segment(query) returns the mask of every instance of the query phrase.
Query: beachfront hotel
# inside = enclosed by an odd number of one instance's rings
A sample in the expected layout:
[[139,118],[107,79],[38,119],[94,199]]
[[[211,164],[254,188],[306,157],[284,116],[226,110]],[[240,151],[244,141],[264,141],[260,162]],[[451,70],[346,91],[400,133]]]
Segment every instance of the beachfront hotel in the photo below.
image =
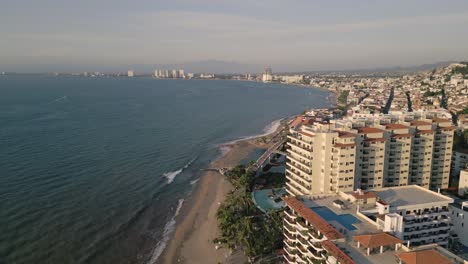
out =
[[408,264],[445,263],[463,263],[462,259],[445,249],[447,245],[450,220],[448,213],[448,207],[453,199],[416,185],[382,188],[370,191],[341,192],[334,194],[315,196],[291,196],[283,198],[286,204],[284,223],[284,263],[352,264],[357,263],[404,263]]
[[316,120],[305,117],[299,117],[298,125],[291,126],[288,142],[286,172],[288,193],[292,195],[307,195],[322,194],[352,191],[358,189],[367,190],[377,188],[397,186],[403,186],[415,184],[432,190],[447,189],[449,181],[453,139],[455,128],[448,119],[442,119],[428,113],[418,116],[413,113],[399,116],[384,115],[377,118],[351,117],[334,120]]

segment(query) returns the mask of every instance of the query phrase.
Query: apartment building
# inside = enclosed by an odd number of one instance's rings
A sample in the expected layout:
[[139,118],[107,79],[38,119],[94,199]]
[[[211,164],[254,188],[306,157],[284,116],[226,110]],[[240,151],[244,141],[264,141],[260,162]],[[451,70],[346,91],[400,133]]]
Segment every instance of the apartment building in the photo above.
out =
[[287,181],[287,191],[292,195],[309,195],[319,193],[328,193],[340,190],[352,191],[354,186],[355,154],[356,144],[354,141],[355,137],[352,133],[331,130],[331,124],[324,122],[319,122],[309,127],[303,126],[298,130],[291,130],[291,134],[288,136],[289,142],[288,142],[286,171]]
[[454,132],[456,128],[452,126],[451,120],[442,119],[438,118],[433,118],[432,121],[434,125],[435,134],[434,137],[434,144],[432,166],[430,188],[434,190],[438,188],[447,188],[449,183],[450,169],[452,153]]
[[[375,191],[358,191],[310,197],[311,196],[286,197],[282,198],[286,202],[285,216],[283,220],[284,230],[284,263],[326,263],[341,264],[364,263],[399,263],[395,256],[405,256],[414,250],[419,253],[422,248],[426,250],[429,244],[447,246],[450,221],[448,206],[452,199],[418,186],[399,186],[388,188],[382,188]],[[446,256],[440,257],[438,253],[435,257],[446,260]]]
[[292,127],[290,131],[288,146],[287,168],[286,172],[288,193],[295,195],[310,195],[331,193],[341,191],[351,191],[355,189],[370,189],[414,184],[434,190],[448,188],[454,128],[449,120],[432,117],[408,121],[382,117],[378,119],[362,119],[356,121],[338,120],[310,122],[306,125]]
[[405,186],[377,189],[372,191],[380,198],[376,203],[377,214],[372,210],[362,210],[361,213],[371,218],[375,218],[379,228],[386,232],[390,232],[403,241],[408,246],[417,246],[436,243],[442,246],[447,247],[451,220],[449,213],[449,204],[455,201],[451,198],[416,185]]
[[357,128],[358,135],[356,139],[359,149],[356,153],[356,160],[357,164],[356,169],[355,187],[360,189],[379,188],[383,187],[384,183],[384,178],[385,148],[386,140],[384,136],[385,131],[378,128],[368,127]]
[[434,131],[430,122],[417,120],[415,121],[411,121],[409,124],[412,129],[413,134],[411,152],[411,172],[410,177],[409,184],[416,184],[425,188],[429,188],[431,173],[431,168],[432,164]]
[[411,151],[411,144],[412,136],[410,133],[410,128],[401,124],[386,124],[385,128],[387,132],[385,136],[386,140],[385,153],[388,158],[385,161],[385,168],[384,175],[386,175],[384,185],[388,187],[397,186],[403,186],[408,185],[409,180]]
[[451,231],[453,240],[462,244],[465,246],[468,246],[468,201],[464,201],[457,198],[454,203],[450,205],[449,210],[450,208],[450,216],[452,220],[452,227]]
[[450,175],[453,179],[457,179],[460,175],[460,172],[466,168],[467,168],[468,164],[468,149],[462,149],[458,150],[453,151],[451,167],[451,175]]

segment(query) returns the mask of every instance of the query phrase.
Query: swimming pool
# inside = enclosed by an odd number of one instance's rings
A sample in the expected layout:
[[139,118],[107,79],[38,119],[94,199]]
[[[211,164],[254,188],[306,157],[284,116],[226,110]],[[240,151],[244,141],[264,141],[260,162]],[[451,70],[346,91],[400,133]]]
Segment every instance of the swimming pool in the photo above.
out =
[[311,209],[325,220],[328,221],[336,221],[347,229],[351,231],[356,229],[357,228],[353,226],[353,224],[358,223],[362,222],[361,221],[357,219],[357,218],[350,214],[336,215],[333,211],[326,207],[313,207],[315,208],[311,208]]
[[285,205],[284,201],[279,198],[283,195],[286,194],[286,190],[283,188],[278,188],[276,189],[267,189],[255,191],[252,193],[252,197],[254,202],[260,210],[264,212],[265,213],[271,210],[271,209],[276,210],[277,210],[285,206]]

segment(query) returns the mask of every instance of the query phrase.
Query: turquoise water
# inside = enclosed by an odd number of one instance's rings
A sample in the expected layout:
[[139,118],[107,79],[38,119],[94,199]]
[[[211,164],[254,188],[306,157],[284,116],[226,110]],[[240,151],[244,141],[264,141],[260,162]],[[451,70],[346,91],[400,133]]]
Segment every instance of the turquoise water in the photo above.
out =
[[234,81],[170,80],[156,80],[148,78],[89,78],[21,76],[0,76],[0,208],[0,263],[154,263],[164,246],[175,223],[174,217],[184,199],[193,188],[201,169],[220,154],[218,144],[261,133],[273,121],[302,111],[308,107],[327,107],[326,92],[284,85]]
[[313,207],[315,208],[311,208],[314,212],[321,216],[324,220],[329,221],[336,221],[350,231],[358,229],[352,225],[354,224],[362,222],[361,221],[357,219],[357,218],[350,214],[346,214],[338,215],[333,212],[333,211],[326,207]]
[[285,206],[285,202],[283,200],[277,201],[274,200],[286,194],[287,194],[285,188],[278,188],[276,189],[267,189],[255,191],[252,193],[253,199],[255,203],[263,212],[267,212],[271,210],[277,210]]

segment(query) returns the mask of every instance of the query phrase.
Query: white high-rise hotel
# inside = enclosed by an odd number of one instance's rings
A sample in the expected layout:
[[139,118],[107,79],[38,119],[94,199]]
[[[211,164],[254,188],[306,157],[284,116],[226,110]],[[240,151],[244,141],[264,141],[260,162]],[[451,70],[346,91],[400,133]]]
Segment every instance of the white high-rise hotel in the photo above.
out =
[[401,117],[383,116],[376,119],[344,119],[321,122],[301,126],[297,129],[291,129],[289,137],[286,174],[287,178],[287,191],[293,195],[307,195],[333,193],[341,191],[348,192],[357,189],[368,189],[410,185],[414,184],[434,190],[448,188],[454,129],[451,125],[451,121],[426,114],[425,116],[406,115]]

